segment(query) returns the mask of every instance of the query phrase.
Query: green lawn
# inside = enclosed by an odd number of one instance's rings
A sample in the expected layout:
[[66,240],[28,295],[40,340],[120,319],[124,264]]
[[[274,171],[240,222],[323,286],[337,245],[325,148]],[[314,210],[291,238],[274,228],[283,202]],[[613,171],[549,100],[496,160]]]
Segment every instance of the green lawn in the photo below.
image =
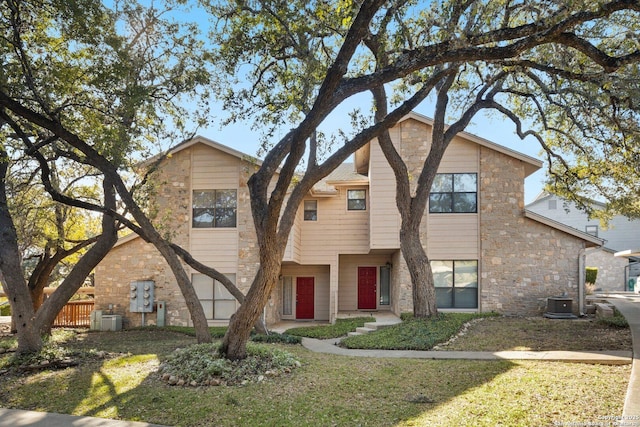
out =
[[426,320],[422,319],[415,319],[410,316],[402,316],[406,318],[402,323],[384,328],[374,332],[362,335],[349,337],[341,341],[341,346],[357,349],[417,350],[430,350],[436,345],[446,341],[458,332],[464,323],[477,318],[492,316],[492,314],[447,313],[441,314],[434,318]]
[[292,353],[302,362],[302,366],[287,374],[243,386],[191,387],[168,386],[156,372],[161,362],[175,349],[195,343],[194,338],[180,333],[150,329],[133,331],[67,334],[65,347],[81,350],[100,350],[112,352],[106,359],[89,358],[76,367],[56,371],[4,373],[0,382],[0,398],[4,407],[27,409],[132,420],[179,426],[426,426],[495,426],[534,426],[558,423],[598,421],[598,416],[620,415],[631,366],[599,366],[544,362],[476,361],[449,361],[355,358],[312,353],[298,345],[275,345]]

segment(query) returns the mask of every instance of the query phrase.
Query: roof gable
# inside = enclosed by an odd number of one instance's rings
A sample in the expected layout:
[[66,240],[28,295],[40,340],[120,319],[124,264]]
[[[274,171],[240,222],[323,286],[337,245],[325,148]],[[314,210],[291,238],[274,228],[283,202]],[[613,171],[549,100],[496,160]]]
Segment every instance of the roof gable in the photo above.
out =
[[[525,167],[525,177],[530,175],[542,168],[543,162],[538,159],[503,146],[468,132],[463,131],[456,135],[466,140],[516,159],[522,161]],[[403,117],[398,123],[404,122],[408,120],[415,120],[429,126],[433,126],[434,120],[418,113],[414,112],[411,112]]]
[[244,161],[248,161],[254,164],[261,165],[262,161],[254,156],[242,152],[220,143],[199,135],[197,135],[192,138],[184,141],[178,144],[169,150],[169,154],[174,154],[197,144],[203,144],[210,147],[240,159]]

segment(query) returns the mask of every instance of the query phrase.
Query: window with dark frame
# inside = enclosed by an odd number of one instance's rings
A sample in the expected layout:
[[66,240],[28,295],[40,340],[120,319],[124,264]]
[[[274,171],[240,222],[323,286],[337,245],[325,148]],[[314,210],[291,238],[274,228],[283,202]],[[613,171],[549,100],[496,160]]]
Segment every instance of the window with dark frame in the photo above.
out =
[[233,189],[225,189],[221,190],[197,190],[193,191],[192,223],[192,228],[232,228],[236,227],[237,215],[237,190]]
[[468,309],[478,309],[478,262],[475,260],[449,260],[447,261],[431,261],[431,263],[436,291],[436,300],[438,308]]
[[304,220],[307,221],[317,221],[317,201],[315,200],[307,200],[305,201],[304,202]]
[[585,232],[593,236],[598,237],[599,228],[598,225],[586,225],[585,230]]
[[366,190],[347,190],[347,209],[351,211],[366,210]]
[[477,213],[477,173],[443,173],[436,175],[430,192],[429,209],[429,213]]

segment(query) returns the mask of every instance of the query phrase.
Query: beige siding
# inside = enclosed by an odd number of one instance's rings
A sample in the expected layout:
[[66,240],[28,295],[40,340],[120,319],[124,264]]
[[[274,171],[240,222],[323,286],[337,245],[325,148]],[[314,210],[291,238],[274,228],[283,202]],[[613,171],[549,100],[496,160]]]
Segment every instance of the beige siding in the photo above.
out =
[[479,146],[474,143],[466,141],[459,137],[455,137],[445,152],[441,163],[438,169],[438,173],[457,173],[478,172],[479,168]]
[[[318,221],[301,221],[301,264],[331,264],[335,258],[335,253],[367,253],[369,249],[369,205],[367,211],[348,211],[346,198],[347,188],[340,188],[338,196],[318,199]],[[370,194],[367,188],[367,204],[370,199]],[[354,189],[362,189],[366,187],[350,187]]]
[[[239,189],[241,160],[223,152],[201,144],[192,146],[192,189]],[[190,250],[195,259],[220,271],[231,273],[236,273],[238,264],[238,228],[231,229],[191,228]],[[238,190],[238,203],[240,204],[241,194]],[[241,218],[236,219],[241,223]]]
[[241,161],[235,157],[203,145],[199,144],[193,147],[192,152],[192,162],[193,166],[192,177],[192,185],[194,189],[230,189],[237,188],[239,183],[239,171]]
[[[293,276],[293,300],[295,303],[295,293],[296,277],[314,277],[314,320],[324,320],[328,321],[330,318],[330,270],[329,266],[322,266],[294,265],[283,265],[281,272],[282,276]],[[295,317],[295,304],[292,311]],[[281,299],[278,304],[282,303]]]
[[[371,193],[371,199],[370,204],[371,208],[370,223],[371,249],[399,248],[399,240],[400,218],[397,208],[395,198],[396,190],[395,181],[395,177],[393,172],[380,148],[378,143],[374,141],[371,145],[371,153],[369,174]],[[392,137],[398,134],[397,129],[392,129]]]
[[301,206],[297,212],[295,221],[288,238],[287,244],[284,255],[283,261],[289,261],[300,262],[301,250],[302,245],[301,238],[301,226],[303,219],[303,210]]
[[477,214],[431,214],[428,218],[428,228],[425,242],[424,240],[422,245],[426,244],[428,255],[431,259],[449,260],[478,259],[479,235]]
[[234,229],[192,229],[191,244],[191,253],[195,259],[206,265],[212,266],[220,271],[235,273],[238,261],[238,232]]
[[[343,255],[339,257],[339,274],[338,311],[353,311],[358,309],[357,281],[358,269],[359,266],[382,266],[391,261],[391,255]],[[379,282],[378,284],[378,296],[379,294]],[[390,306],[378,307],[381,308]]]

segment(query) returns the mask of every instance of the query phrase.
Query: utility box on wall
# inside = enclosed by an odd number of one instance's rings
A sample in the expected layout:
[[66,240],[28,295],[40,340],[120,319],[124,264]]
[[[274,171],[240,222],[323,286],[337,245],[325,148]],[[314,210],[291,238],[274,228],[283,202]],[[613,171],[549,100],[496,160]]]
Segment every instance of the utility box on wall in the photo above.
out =
[[153,312],[154,294],[154,281],[135,281],[130,283],[130,312],[139,312],[143,313],[148,312]]

